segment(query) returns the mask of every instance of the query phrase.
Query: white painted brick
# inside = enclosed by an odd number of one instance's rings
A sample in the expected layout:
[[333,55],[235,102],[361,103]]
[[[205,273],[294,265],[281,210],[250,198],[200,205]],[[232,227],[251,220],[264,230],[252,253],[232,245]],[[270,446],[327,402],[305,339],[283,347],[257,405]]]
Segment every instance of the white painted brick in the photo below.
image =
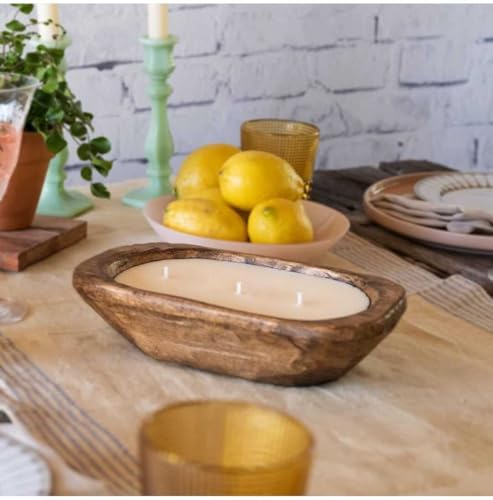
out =
[[406,45],[402,50],[399,77],[400,84],[410,85],[443,84],[459,83],[467,81],[469,75],[472,52],[471,46],[463,42],[457,41],[441,41],[418,42]]
[[380,6],[378,14],[378,40],[396,40],[408,38],[422,38],[464,34],[464,29],[467,29],[469,9],[467,5],[433,4],[424,5],[386,4]]
[[283,97],[297,95],[306,91],[309,83],[307,73],[306,58],[302,53],[288,51],[280,53],[257,55],[236,59],[232,65],[231,90],[233,97],[240,98]]
[[302,97],[293,100],[292,107],[292,111],[289,117],[295,120],[310,122],[315,124],[319,127],[321,140],[342,135],[346,133],[346,124],[342,118],[341,111],[336,100],[330,95],[325,94],[320,88],[315,89],[311,89]]
[[489,44],[477,44],[474,46],[472,67],[468,84],[459,86],[450,90],[450,104],[447,117],[448,123],[452,125],[471,125],[484,124],[493,121],[493,45]]
[[172,105],[187,104],[201,102],[210,102],[214,101],[217,92],[218,78],[217,64],[215,58],[207,57],[196,59],[178,59],[176,62],[176,69],[170,78],[170,82],[173,87],[173,92],[170,97],[169,101]]
[[211,105],[201,105],[181,108],[169,109],[169,119],[174,141],[176,154],[180,154],[187,153],[199,147],[209,143],[220,141],[218,130],[218,126],[221,120],[220,113]]
[[239,5],[222,6],[222,18],[224,25],[223,49],[226,54],[245,54],[283,48],[290,44],[290,23],[285,22],[290,9],[297,6],[285,5]]
[[374,36],[374,19],[378,12],[378,5],[374,4],[344,4],[342,5],[324,5],[324,10],[320,13],[320,6],[314,7],[313,15],[323,19],[326,23],[320,23],[313,26],[313,28],[321,30],[332,29],[338,40],[373,40]]
[[452,125],[471,125],[484,124],[493,121],[493,81],[487,83],[483,83],[461,87],[453,90],[451,94],[451,104],[448,113],[448,122]]
[[212,54],[216,52],[218,47],[218,27],[216,17],[219,11],[217,5],[203,8],[181,10],[170,12],[169,19],[170,32],[178,37],[178,42],[175,48],[175,56],[180,57],[204,55]]
[[118,132],[120,147],[120,159],[140,159],[145,157],[144,146],[146,135],[148,131],[150,119],[150,111],[124,115],[119,119]]
[[[172,4],[170,8],[170,29],[180,39],[175,51],[177,69],[170,79],[175,90],[170,99],[169,117],[177,152],[171,163],[177,169],[186,153],[208,142],[239,143],[239,127],[245,119],[265,117],[296,119],[316,123],[322,132],[317,165],[324,168],[344,167],[402,158],[427,158],[459,168],[493,168],[493,142],[490,131],[493,115],[493,5],[363,5],[351,4],[237,5]],[[147,10],[145,5],[65,5],[61,6],[61,17],[74,42],[67,52],[72,69],[67,77],[88,110],[95,113],[96,134],[108,136],[115,146],[112,154],[119,159],[110,178],[114,180],[143,175],[146,167],[138,161],[144,157],[144,143],[149,123],[148,79],[142,68],[143,50],[138,37],[145,34]],[[0,20],[7,16],[9,8],[1,6]],[[374,43],[376,18],[378,22],[378,43]],[[78,163],[72,148],[70,163]],[[80,182],[77,172],[71,172],[70,177]]]
[[467,36],[476,40],[489,39],[493,38],[493,5],[489,4],[465,4],[466,12],[464,16],[462,26],[451,36],[456,36],[458,32],[464,37],[464,30]]
[[69,65],[84,65],[102,63],[109,61],[130,61],[142,59],[142,48],[138,38],[145,34],[147,10],[145,5],[119,4],[65,4],[60,6],[61,23],[65,26],[73,42],[67,52]]
[[75,69],[67,71],[67,80],[73,92],[82,103],[84,109],[99,116],[117,115],[121,109],[123,90],[122,84],[120,78],[115,72],[107,70],[103,71],[93,68],[87,68],[83,69]]
[[321,83],[325,88],[335,91],[359,90],[380,88],[385,85],[391,56],[389,47],[382,45],[364,45],[362,46],[332,49],[316,53],[314,57],[315,71],[315,79]]
[[489,137],[484,141],[484,145],[481,152],[481,166],[486,169],[493,171],[493,138]]
[[354,166],[369,165],[376,165],[382,161],[394,161],[398,159],[403,146],[403,138],[383,136],[381,137],[364,137],[337,139],[331,141],[328,151],[328,162],[327,167],[332,169],[347,168]]
[[149,81],[149,77],[145,74],[143,63],[139,62],[140,63],[118,65],[113,71],[120,77],[126,93],[125,97],[128,102],[129,109],[140,110],[150,108],[150,99],[147,92]]
[[474,133],[466,128],[451,128],[443,130],[436,131],[432,134],[434,151],[433,158],[446,165],[456,169],[467,169],[473,167],[474,143]]
[[[432,161],[438,161],[439,159],[435,153],[434,138],[434,133],[432,128],[424,127],[410,135],[409,134],[402,148],[401,158],[410,159],[426,159]],[[442,128],[437,130],[443,130]]]
[[425,94],[413,95],[407,92],[390,92],[378,92],[341,95],[337,100],[341,108],[343,118],[349,134],[369,133],[383,133],[414,130],[422,126],[429,120],[431,111],[430,96]]
[[373,35],[374,15],[377,10],[376,6],[366,5],[355,6],[279,4],[275,5],[235,5],[228,8],[225,16],[224,51],[229,54],[248,54],[290,47],[303,48],[314,48],[331,46],[336,44],[338,40],[372,39]]

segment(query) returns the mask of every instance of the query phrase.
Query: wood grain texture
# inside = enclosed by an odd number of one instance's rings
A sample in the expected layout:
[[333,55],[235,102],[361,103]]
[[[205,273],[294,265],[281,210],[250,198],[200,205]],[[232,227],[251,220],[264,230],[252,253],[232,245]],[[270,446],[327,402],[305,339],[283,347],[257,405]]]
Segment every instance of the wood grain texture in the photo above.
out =
[[29,229],[10,231],[0,231],[0,269],[10,271],[21,271],[30,265],[43,259],[85,238],[87,234],[87,225],[85,221],[43,216],[37,216]]
[[[147,354],[157,359],[174,362],[201,369],[264,382],[285,385],[310,385],[337,379],[358,363],[392,330],[405,310],[405,293],[403,288],[385,279],[337,271],[268,258],[187,246],[173,246],[161,243],[120,247],[104,252],[80,264],[74,271],[73,285],[86,302],[118,331]],[[128,268],[148,262],[175,258],[203,258],[243,263],[344,281],[363,290],[371,300],[369,310],[348,317],[324,321],[302,321],[281,319],[233,310],[179,297],[136,289],[116,282],[113,278]]]
[[493,296],[493,264],[491,256],[467,253],[428,246],[422,243],[394,233],[371,222],[362,210],[363,194],[370,185],[378,181],[392,176],[410,173],[442,170],[445,172],[451,170],[444,166],[423,160],[408,160],[404,161],[381,163],[378,168],[372,167],[360,167],[343,170],[327,171],[319,171],[315,173],[311,198],[316,201],[340,210],[347,215],[351,222],[351,230],[364,238],[391,250],[402,257],[416,263],[442,277],[446,277],[453,274],[459,274],[480,284],[489,294]]

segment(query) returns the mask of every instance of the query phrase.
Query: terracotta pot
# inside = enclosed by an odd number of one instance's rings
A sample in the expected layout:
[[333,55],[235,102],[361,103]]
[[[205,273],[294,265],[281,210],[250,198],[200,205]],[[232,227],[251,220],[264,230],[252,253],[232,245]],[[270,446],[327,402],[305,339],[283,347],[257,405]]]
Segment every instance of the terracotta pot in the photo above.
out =
[[47,148],[40,134],[33,132],[24,132],[19,158],[15,169],[3,199],[0,203],[0,230],[10,230],[23,229],[29,227],[33,221],[49,162],[53,155]]

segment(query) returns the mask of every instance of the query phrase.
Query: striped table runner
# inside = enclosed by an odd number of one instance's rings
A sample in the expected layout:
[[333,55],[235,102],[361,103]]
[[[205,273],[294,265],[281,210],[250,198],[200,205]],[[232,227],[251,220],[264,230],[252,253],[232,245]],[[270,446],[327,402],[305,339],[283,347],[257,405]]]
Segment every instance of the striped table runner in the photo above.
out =
[[[48,377],[46,373],[15,345],[15,336],[0,335],[0,397],[7,400],[20,420],[34,436],[44,441],[57,452],[68,464],[81,473],[102,481],[106,484],[109,493],[130,495],[139,493],[139,470],[137,458],[131,454],[118,438],[100,424],[73,400],[68,395],[60,385]],[[349,234],[334,250],[335,255],[350,262],[366,272],[380,275],[398,282],[405,287],[409,295],[416,295],[448,312],[493,333],[493,301],[480,286],[460,276],[453,276],[444,280],[353,234]]]
[[0,383],[0,399],[4,399],[15,412],[17,417],[34,436],[42,440],[53,449],[74,469],[87,476],[100,480],[104,483],[109,494],[120,495],[131,495],[139,493],[139,471],[137,459],[128,452],[118,439],[100,425],[81,408],[52,380],[4,335],[0,333]]

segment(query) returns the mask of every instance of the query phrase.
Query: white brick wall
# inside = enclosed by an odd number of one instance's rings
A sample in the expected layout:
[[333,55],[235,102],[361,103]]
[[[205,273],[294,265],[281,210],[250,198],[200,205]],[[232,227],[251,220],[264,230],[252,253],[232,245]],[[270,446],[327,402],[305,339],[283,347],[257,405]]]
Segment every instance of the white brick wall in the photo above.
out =
[[[238,142],[241,121],[257,117],[282,117],[311,121],[320,126],[322,137],[317,168],[336,168],[402,158],[425,158],[463,169],[493,169],[493,5],[187,5],[171,6],[170,27],[180,40],[176,48],[176,71],[170,80],[175,90],[171,97],[169,115],[177,153],[173,161],[175,168],[189,151],[207,142]],[[144,5],[92,5],[61,5],[61,17],[74,41],[68,52],[69,79],[89,110],[95,113],[99,133],[109,135],[114,145],[114,155],[117,160],[111,179],[141,176],[144,171],[143,152],[149,109],[139,36],[146,31],[146,9]],[[75,180],[77,159],[72,154],[70,180]],[[9,7],[1,5],[0,17],[4,18]]]

